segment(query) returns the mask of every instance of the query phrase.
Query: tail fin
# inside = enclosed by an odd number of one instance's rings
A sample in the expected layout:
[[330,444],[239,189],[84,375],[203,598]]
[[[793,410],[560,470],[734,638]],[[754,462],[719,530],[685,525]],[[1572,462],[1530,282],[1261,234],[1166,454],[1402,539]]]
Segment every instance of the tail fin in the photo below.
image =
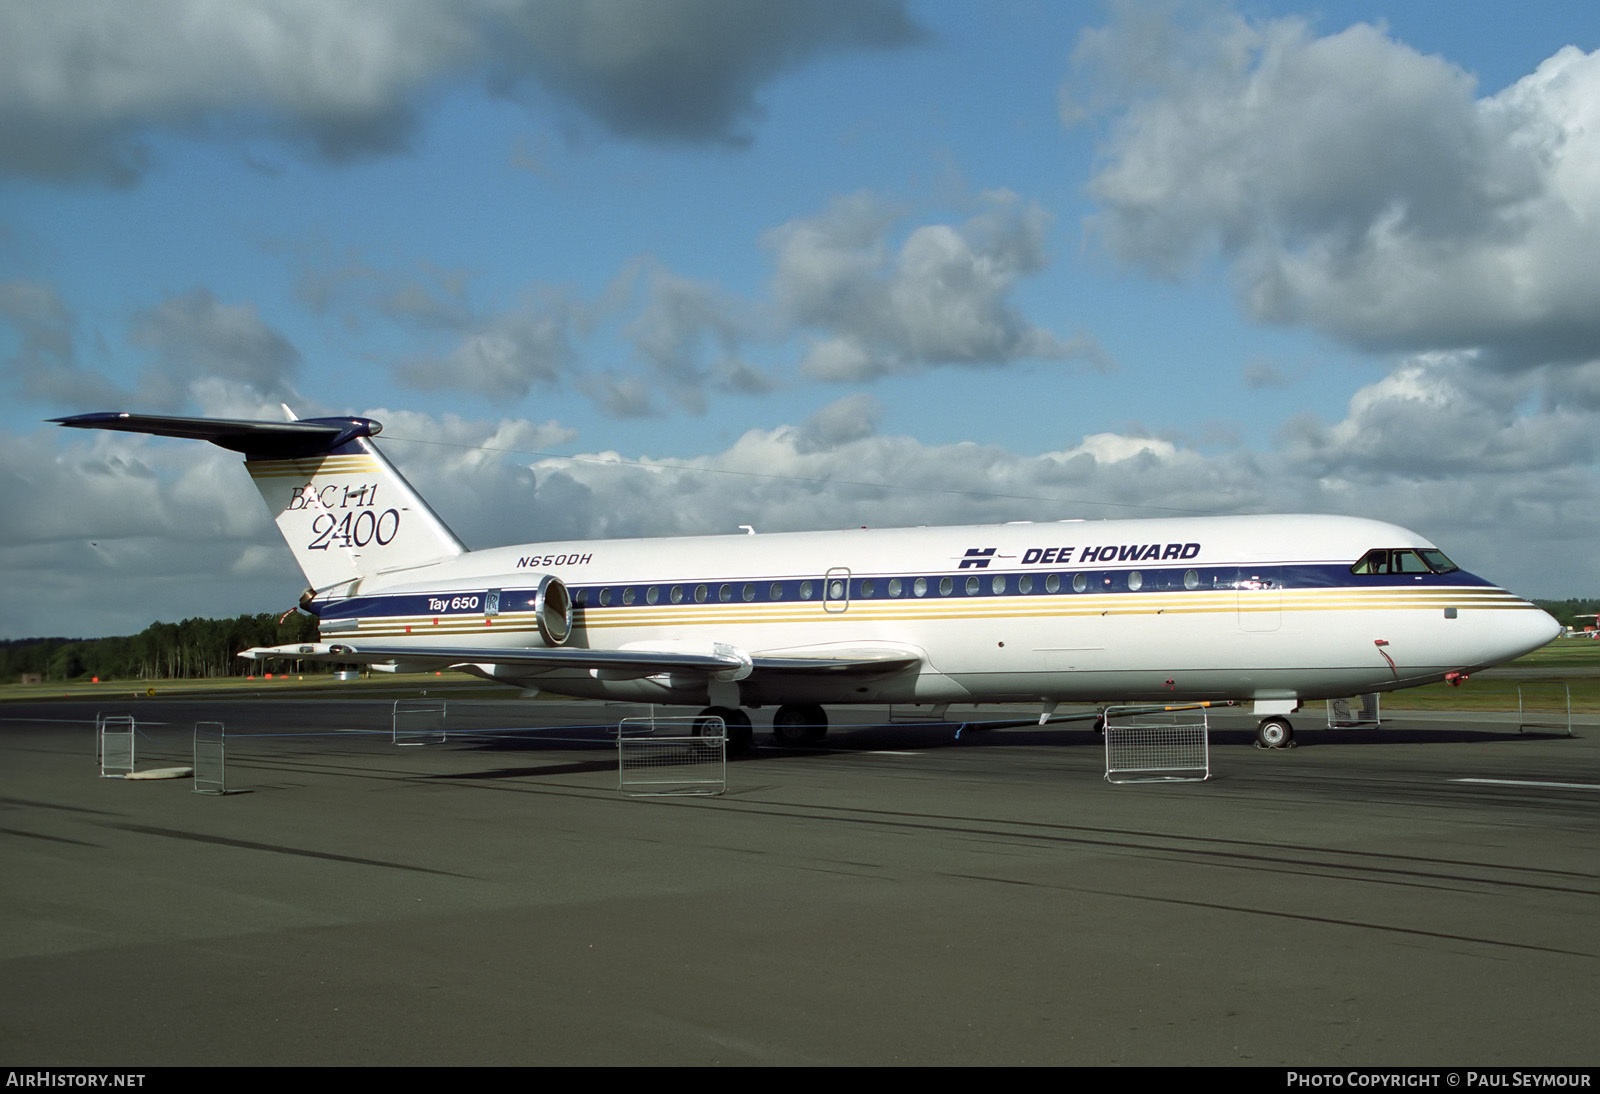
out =
[[245,455],[245,465],[312,588],[317,590],[380,572],[424,565],[461,555],[467,549],[370,440],[382,430],[379,422],[363,418],[322,418],[285,422],[170,417],[121,413],[97,413],[54,419],[61,425],[201,439]]

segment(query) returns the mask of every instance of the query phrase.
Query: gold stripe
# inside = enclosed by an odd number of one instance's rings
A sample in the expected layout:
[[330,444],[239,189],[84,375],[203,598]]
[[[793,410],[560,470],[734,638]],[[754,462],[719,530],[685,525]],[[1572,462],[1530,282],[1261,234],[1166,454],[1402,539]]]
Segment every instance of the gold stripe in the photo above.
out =
[[[781,625],[827,622],[972,621],[1028,621],[1109,616],[1290,613],[1352,611],[1432,611],[1448,605],[1471,610],[1538,610],[1532,605],[1504,591],[1486,592],[1469,597],[1433,594],[1378,597],[1358,592],[1352,599],[1339,590],[1324,594],[1304,594],[1287,603],[1242,604],[1226,590],[1204,597],[1138,597],[1139,604],[1129,604],[1129,595],[1057,598],[1023,606],[1008,596],[957,604],[931,600],[853,601],[848,612],[827,612],[820,600],[797,605],[791,602],[727,609],[686,608],[682,605],[587,607],[580,610],[583,626],[590,630],[638,627]],[[536,613],[504,613],[487,626],[484,617],[406,616],[360,618],[358,628],[363,636],[403,635],[405,626],[429,635],[537,632]]]
[[373,457],[363,455],[288,461],[273,461],[261,463],[247,462],[246,466],[253,479],[308,478],[324,475],[345,475],[383,472],[385,466]]

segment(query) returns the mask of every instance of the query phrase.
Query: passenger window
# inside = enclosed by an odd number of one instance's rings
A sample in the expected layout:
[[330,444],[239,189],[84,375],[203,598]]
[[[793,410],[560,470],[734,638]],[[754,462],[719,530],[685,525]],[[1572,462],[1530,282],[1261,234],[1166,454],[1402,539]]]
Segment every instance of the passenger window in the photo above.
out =
[[1031,593],[1033,586],[1033,579],[1031,575],[1023,575],[1019,577],[1018,586],[1019,592],[1025,594]]
[[682,602],[683,598],[683,591],[681,586],[674,586],[671,588],[669,596],[671,603],[678,604]]
[[875,582],[870,580],[863,580],[860,584],[860,597],[867,598],[874,596],[875,586]]
[[1060,590],[1061,584],[1061,576],[1058,574],[1051,574],[1046,578],[1045,587],[1048,593],[1056,593]]
[[625,605],[631,605],[635,602],[636,594],[636,589],[629,587],[624,589],[622,596],[622,603]]
[[747,602],[753,601],[756,596],[756,586],[753,584],[744,584],[742,591],[742,599]]
[[901,578],[890,579],[887,589],[889,597],[898,597],[902,594],[903,584]]
[[719,600],[723,602],[728,602],[732,600],[733,592],[731,585],[724,584],[719,587]]
[[648,604],[653,605],[657,603],[659,598],[659,589],[654,586],[650,586],[646,593],[646,600]]
[[996,595],[1001,595],[1006,591],[1007,579],[1004,575],[995,575],[991,581],[991,592]]
[[600,591],[599,598],[599,603],[601,607],[609,606],[611,599],[611,588],[604,588]]
[[1141,589],[1143,584],[1143,580],[1141,572],[1137,571],[1133,571],[1128,574],[1127,581],[1127,585],[1130,591],[1137,591]]
[[769,598],[774,601],[782,600],[784,596],[784,588],[782,583],[774,582],[769,589]]
[[975,576],[969,576],[965,583],[965,591],[966,595],[977,595],[980,590],[980,580]]
[[707,586],[703,585],[697,585],[694,591],[694,599],[696,603],[703,603],[707,600],[708,591]]
[[1185,589],[1190,590],[1194,590],[1198,588],[1199,582],[1198,574],[1196,570],[1191,569],[1185,572],[1183,581]]
[[1081,593],[1086,591],[1088,583],[1087,576],[1081,572],[1073,576],[1072,586],[1074,591]]
[[926,578],[918,577],[913,584],[913,591],[915,596],[921,597],[927,593],[928,585]]
[[953,579],[949,577],[945,577],[940,580],[939,590],[940,596],[947,596],[951,594],[953,590]]
[[800,584],[799,591],[800,598],[806,600],[812,599],[814,591],[814,587],[812,581],[805,581]]

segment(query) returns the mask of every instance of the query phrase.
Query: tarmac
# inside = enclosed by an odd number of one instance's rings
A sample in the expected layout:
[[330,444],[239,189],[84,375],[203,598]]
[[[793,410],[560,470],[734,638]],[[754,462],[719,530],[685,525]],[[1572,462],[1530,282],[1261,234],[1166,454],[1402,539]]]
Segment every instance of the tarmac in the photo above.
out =
[[[880,726],[881,709],[834,708],[835,731],[816,749],[774,749],[757,714],[757,752],[727,764],[723,795],[635,797],[619,792],[615,722],[636,709],[593,703],[487,701],[450,689],[445,742],[396,747],[389,701],[302,697],[8,703],[0,717],[0,1065],[985,1064],[1360,1066],[1594,1066],[1600,1059],[1594,1008],[1600,989],[1600,729],[1518,731],[1515,716],[1391,715],[1380,729],[1325,730],[1320,705],[1296,717],[1298,748],[1256,749],[1247,714],[1213,715],[1209,781],[1109,784],[1101,741],[1084,725],[983,730],[958,724]],[[195,721],[226,724],[226,795],[196,794],[193,779],[134,781],[99,777],[93,719],[127,711],[137,719],[137,767],[189,765]]]

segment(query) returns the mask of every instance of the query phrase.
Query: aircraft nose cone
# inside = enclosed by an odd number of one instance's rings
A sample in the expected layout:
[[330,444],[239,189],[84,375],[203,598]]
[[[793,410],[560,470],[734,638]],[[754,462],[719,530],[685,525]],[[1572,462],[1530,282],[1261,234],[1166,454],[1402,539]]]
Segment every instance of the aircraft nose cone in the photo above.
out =
[[1562,627],[1550,614],[1531,607],[1527,609],[1504,613],[1507,617],[1500,626],[1496,626],[1495,643],[1505,651],[1498,656],[1500,661],[1511,660],[1543,647],[1562,633]]

